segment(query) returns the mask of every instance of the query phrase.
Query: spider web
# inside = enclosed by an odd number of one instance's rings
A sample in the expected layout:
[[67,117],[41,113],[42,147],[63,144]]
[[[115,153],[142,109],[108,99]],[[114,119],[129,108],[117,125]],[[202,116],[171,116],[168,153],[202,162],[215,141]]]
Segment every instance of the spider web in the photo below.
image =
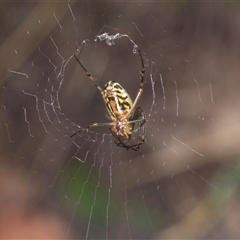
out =
[[[235,238],[239,236],[239,143],[238,81],[238,57],[239,29],[236,24],[239,17],[239,11],[234,4],[215,3],[109,2],[70,2],[27,2],[1,3],[1,100],[1,192],[2,200],[0,232],[1,238],[52,238],[121,239],[186,238]],[[70,136],[80,128],[96,122],[100,123],[110,121],[100,93],[89,80],[74,58],[75,53],[102,88],[108,80],[118,81],[134,100],[139,88],[141,64],[137,50],[141,49],[146,69],[143,94],[138,104],[146,114],[146,141],[137,153],[116,146],[114,139],[107,127],[92,128],[71,138]]]

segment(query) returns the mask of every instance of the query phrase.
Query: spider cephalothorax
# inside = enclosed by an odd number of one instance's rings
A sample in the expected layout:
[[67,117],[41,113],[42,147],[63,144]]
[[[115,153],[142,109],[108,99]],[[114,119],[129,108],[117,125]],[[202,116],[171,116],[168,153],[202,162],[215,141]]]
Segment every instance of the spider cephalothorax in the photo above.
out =
[[[108,126],[111,132],[115,139],[115,142],[117,146],[126,148],[128,150],[139,150],[139,146],[145,141],[145,130],[144,132],[145,116],[143,110],[139,107],[135,107],[141,95],[143,90],[143,85],[145,69],[143,60],[141,52],[139,51],[142,67],[140,81],[140,87],[133,103],[129,95],[126,91],[118,82],[112,81],[107,82],[103,90],[97,83],[96,83],[93,76],[88,72],[75,55],[74,56],[89,78],[99,90],[102,96],[112,122],[108,123],[95,123],[83,128],[76,132],[70,137],[72,137],[79,133],[92,127],[103,126]],[[135,124],[138,124],[138,138],[135,143],[131,143],[131,137],[134,130]]]

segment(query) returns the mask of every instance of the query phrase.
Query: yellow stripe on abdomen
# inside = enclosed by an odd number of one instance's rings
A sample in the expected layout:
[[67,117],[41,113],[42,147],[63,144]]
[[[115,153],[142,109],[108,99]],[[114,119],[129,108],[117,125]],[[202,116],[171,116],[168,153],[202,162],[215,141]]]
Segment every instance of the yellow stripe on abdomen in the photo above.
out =
[[132,107],[132,101],[129,95],[123,87],[118,83],[113,81],[109,81],[105,86],[104,91],[104,95],[106,106],[111,116],[112,116],[116,117],[120,115],[124,115],[128,113],[128,112]]

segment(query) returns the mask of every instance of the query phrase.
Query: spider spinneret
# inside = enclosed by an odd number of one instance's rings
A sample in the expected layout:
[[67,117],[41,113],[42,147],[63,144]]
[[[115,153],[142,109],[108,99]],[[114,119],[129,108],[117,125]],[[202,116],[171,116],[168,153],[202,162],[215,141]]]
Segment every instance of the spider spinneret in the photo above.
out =
[[[144,125],[146,121],[145,116],[143,111],[140,107],[136,107],[137,104],[143,91],[143,86],[145,70],[144,64],[141,52],[142,51],[138,50],[140,56],[142,68],[141,72],[140,81],[140,86],[136,97],[134,103],[126,91],[118,82],[112,81],[107,82],[103,90],[96,82],[94,78],[86,69],[81,63],[78,58],[74,55],[75,58],[79,64],[83,69],[89,78],[99,90],[102,96],[112,122],[108,123],[94,123],[88,126],[83,128],[71,135],[71,138],[84,130],[87,130],[92,127],[109,126],[109,129],[114,137],[116,145],[130,150],[138,151],[141,144],[145,143],[145,136]],[[131,143],[131,137],[134,130],[135,124],[138,124],[138,138],[136,143]]]

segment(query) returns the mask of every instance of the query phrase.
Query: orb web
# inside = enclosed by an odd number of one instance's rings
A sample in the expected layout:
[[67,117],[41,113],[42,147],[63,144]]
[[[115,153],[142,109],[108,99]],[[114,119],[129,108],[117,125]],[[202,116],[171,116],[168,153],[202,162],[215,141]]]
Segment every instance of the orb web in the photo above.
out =
[[[16,224],[13,220],[13,210],[26,232],[22,236],[32,229],[33,237],[58,238],[111,239],[195,238],[235,237],[239,235],[236,214],[239,210],[238,191],[238,129],[239,115],[237,109],[238,95],[236,91],[238,84],[237,47],[238,31],[231,25],[229,11],[223,3],[218,5],[198,3],[190,5],[186,3],[125,3],[69,2],[59,3],[35,2],[2,3],[0,8],[6,28],[1,43],[2,76],[1,95],[1,156],[2,181],[1,188],[4,208],[1,215],[6,217],[5,224]],[[95,122],[110,122],[102,97],[96,87],[89,80],[74,58],[75,53],[102,88],[108,80],[114,80],[122,84],[134,100],[137,93],[141,67],[136,49],[141,49],[146,70],[143,94],[139,102],[146,115],[146,141],[136,153],[115,145],[113,136],[107,127],[92,128],[87,131],[83,131],[72,138],[70,136],[81,128]],[[225,28],[232,32],[232,39],[225,39],[221,33]],[[2,237],[11,237],[19,233],[5,229]],[[22,214],[27,212],[29,219],[38,221],[27,224]],[[49,230],[44,223],[52,226]]]

